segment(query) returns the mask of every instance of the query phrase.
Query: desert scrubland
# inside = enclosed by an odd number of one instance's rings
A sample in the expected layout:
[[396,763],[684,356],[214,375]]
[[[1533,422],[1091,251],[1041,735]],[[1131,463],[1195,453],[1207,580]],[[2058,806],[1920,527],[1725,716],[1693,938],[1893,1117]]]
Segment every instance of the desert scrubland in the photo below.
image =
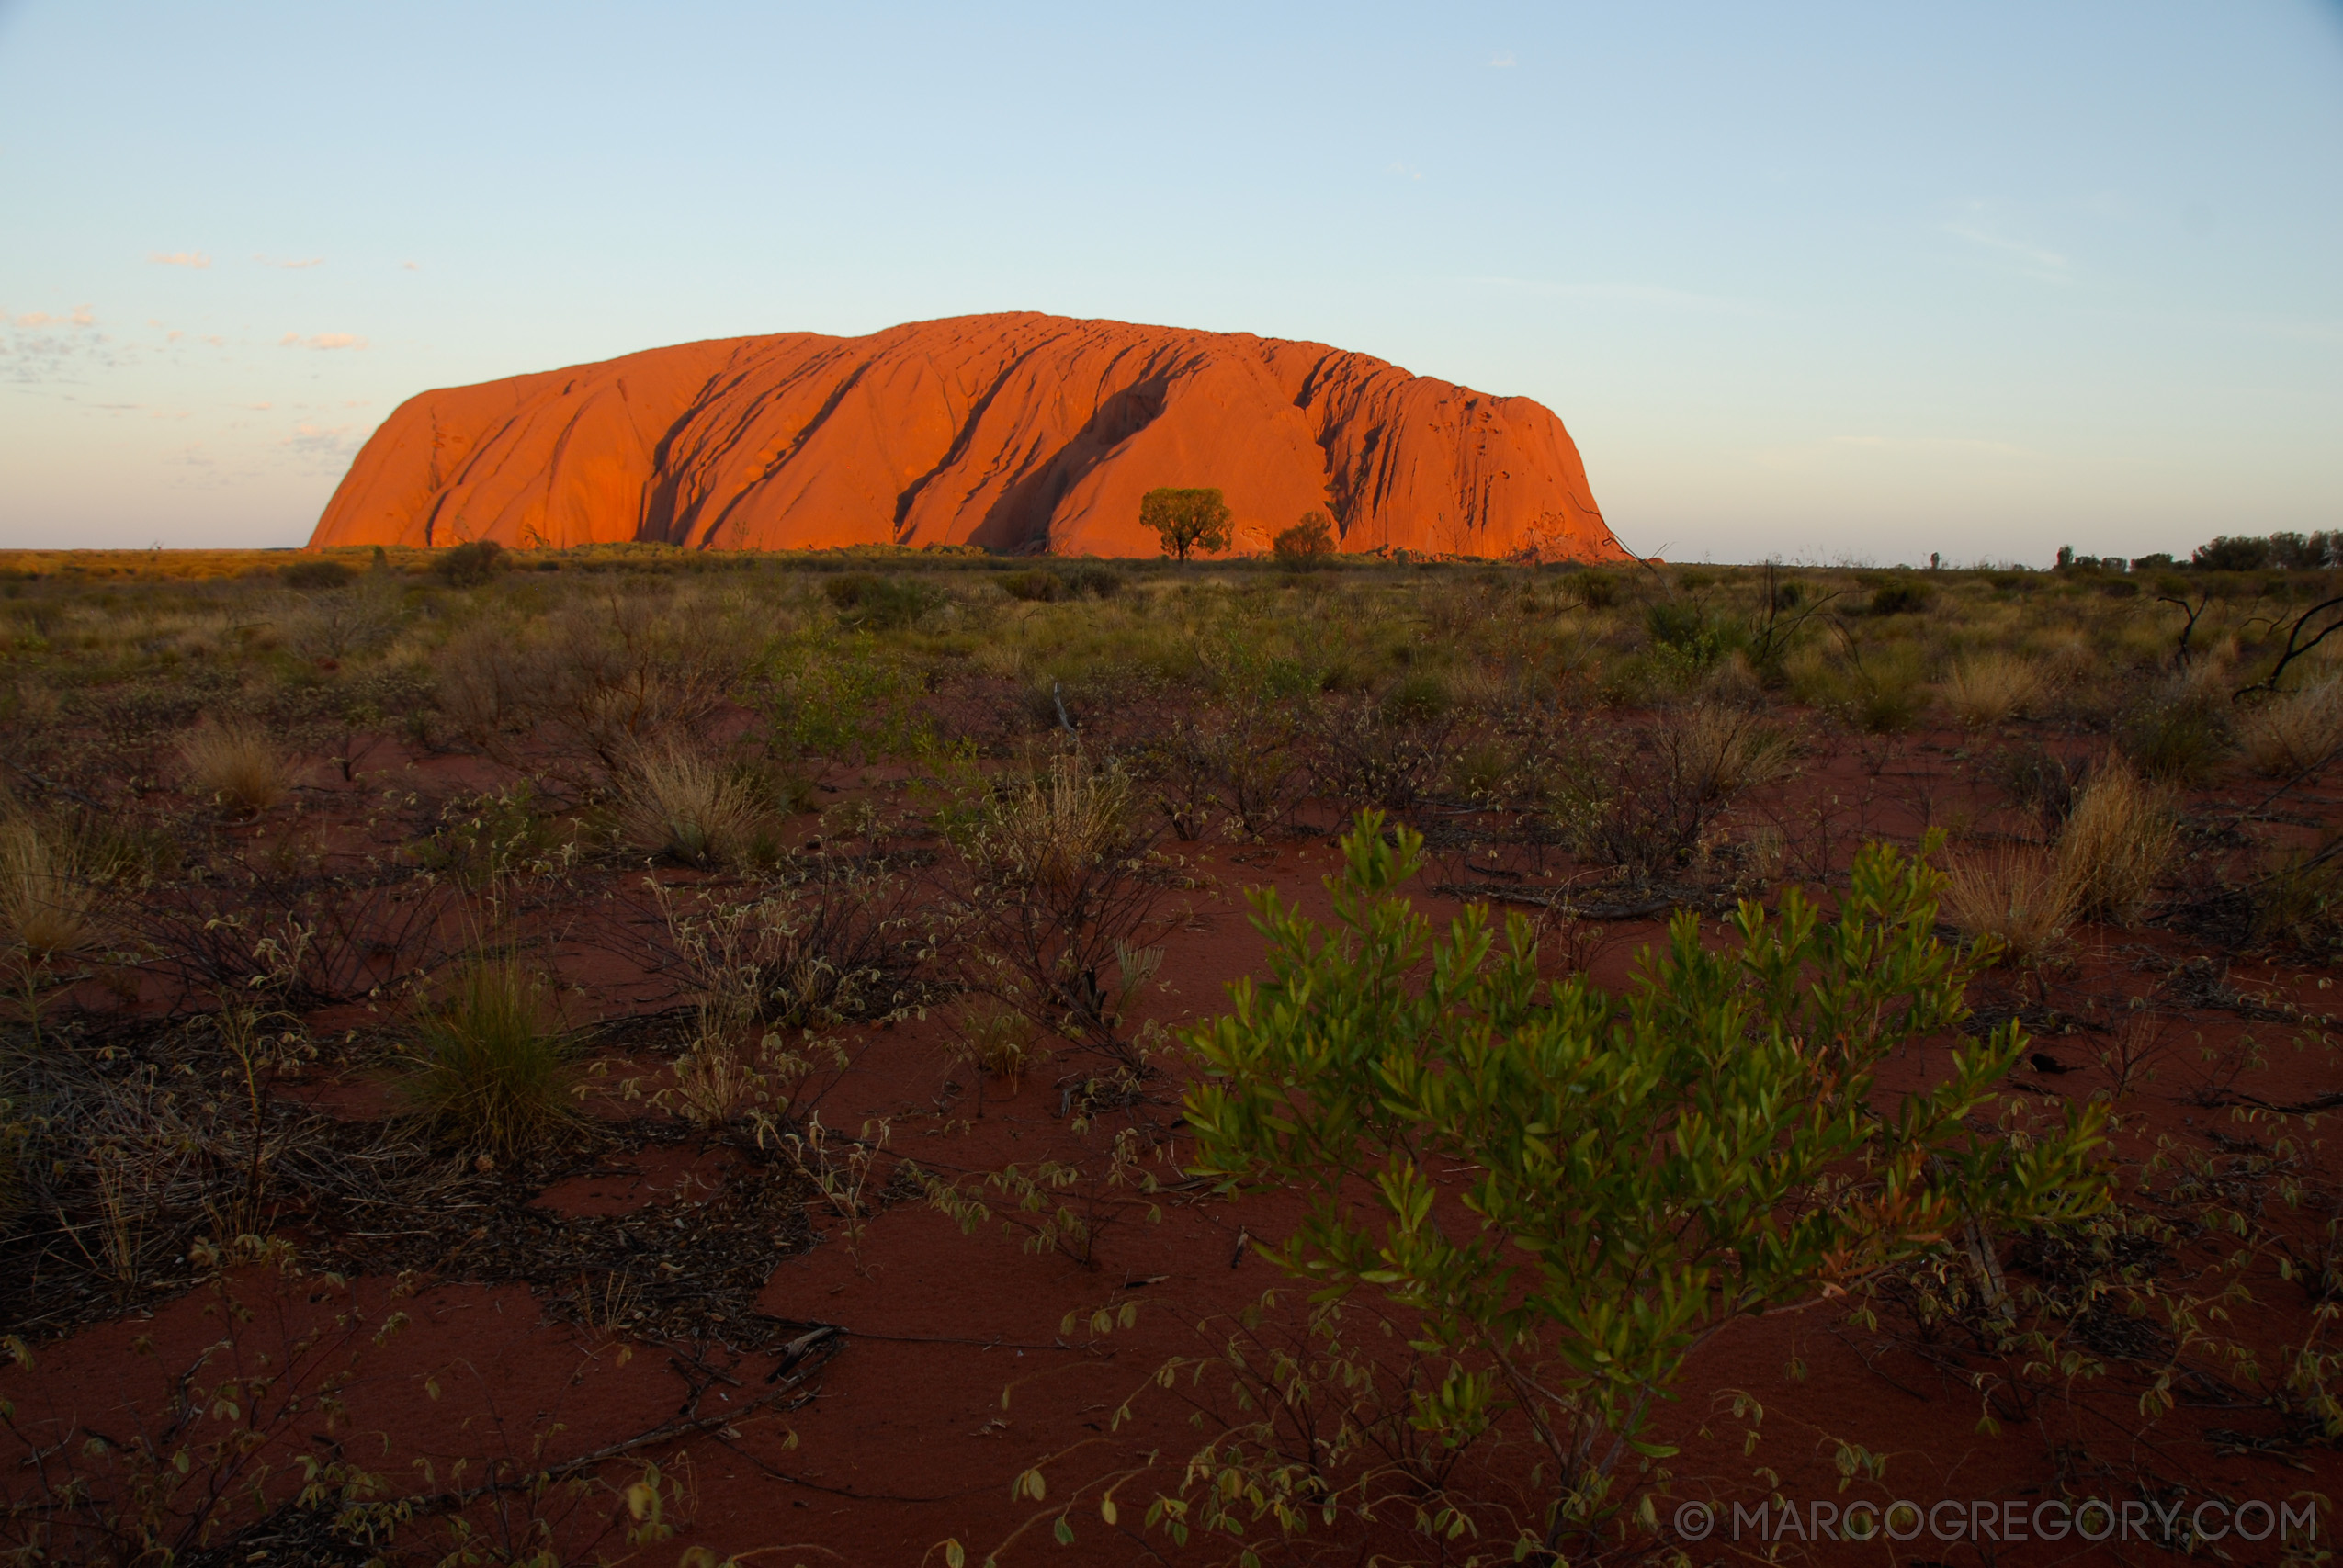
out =
[[[2281,1541],[2190,1539],[2203,1503],[2305,1506],[2336,1494],[2342,1179],[2324,1121],[2343,1100],[2332,985],[2343,942],[2343,652],[2329,569],[1933,570],[1274,558],[1183,564],[991,558],[970,548],[715,554],[632,546],[0,557],[0,1225],[1,1560],[18,1562],[1443,1562],[1840,1560],[1814,1510],[1961,1498],[1966,1538],[1894,1546],[1901,1561],[2145,1560],[2168,1545],[2275,1562]],[[2100,1500],[2181,1522],[2154,1543],[1983,1540],[1975,1508]],[[1771,1522],[1692,1540],[1688,1504]]]

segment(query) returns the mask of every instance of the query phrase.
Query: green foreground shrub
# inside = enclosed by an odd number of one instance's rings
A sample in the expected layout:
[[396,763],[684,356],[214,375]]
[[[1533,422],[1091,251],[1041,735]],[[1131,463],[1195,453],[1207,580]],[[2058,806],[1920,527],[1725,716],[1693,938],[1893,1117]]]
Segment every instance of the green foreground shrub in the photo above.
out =
[[[1873,1070],[1889,1054],[1952,1030],[1965,1017],[1964,962],[1932,937],[1941,875],[1883,844],[1862,852],[1838,919],[1828,922],[1794,891],[1773,918],[1748,903],[1731,924],[1738,942],[1712,953],[1688,913],[1618,999],[1579,976],[1544,985],[1527,921],[1513,916],[1500,945],[1483,908],[1469,908],[1439,943],[1398,888],[1419,866],[1421,838],[1367,814],[1349,836],[1330,931],[1265,888],[1252,897],[1270,950],[1270,980],[1232,987],[1233,1010],[1188,1034],[1203,1075],[1185,1099],[1199,1172],[1234,1188],[1287,1189],[1310,1199],[1310,1214],[1270,1257],[1330,1303],[1370,1286],[1405,1316],[1431,1368],[1411,1393],[1410,1425],[1438,1447],[1466,1446],[1510,1416],[1545,1451],[1539,1519],[1522,1524],[1516,1557],[1547,1555],[1602,1527],[1622,1461],[1671,1452],[1649,1436],[1650,1418],[1699,1343],[1736,1316],[1831,1292],[1983,1226],[2063,1224],[2105,1205],[2100,1108],[2066,1109],[2063,1123],[2033,1139],[1980,1134],[1966,1124],[2028,1043],[2012,1024],[1951,1048],[1938,1086],[1874,1106]],[[1336,1492],[1272,1464],[1231,1473],[1223,1449],[1195,1496],[1163,1500],[1167,1528],[1241,1530],[1267,1517],[1297,1533]]]

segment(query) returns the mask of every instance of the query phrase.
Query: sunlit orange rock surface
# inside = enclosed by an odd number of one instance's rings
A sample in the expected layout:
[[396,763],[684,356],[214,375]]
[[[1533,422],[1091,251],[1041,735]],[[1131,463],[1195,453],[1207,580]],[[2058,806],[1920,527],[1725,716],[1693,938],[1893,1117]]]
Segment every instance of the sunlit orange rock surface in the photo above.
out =
[[1154,556],[1160,546],[1138,522],[1141,497],[1156,486],[1219,486],[1235,514],[1237,552],[1257,551],[1314,507],[1334,518],[1341,549],[1598,560],[1627,558],[1593,502],[1576,447],[1556,414],[1527,398],[1489,396],[1320,344],[1017,312],[911,323],[855,339],[794,333],[680,344],[596,364],[420,394],[402,404],[360,452],[319,523],[311,545],[447,545],[482,538],[518,547],[647,539],[701,548],[814,548],[861,544],[960,544],[1069,555]]

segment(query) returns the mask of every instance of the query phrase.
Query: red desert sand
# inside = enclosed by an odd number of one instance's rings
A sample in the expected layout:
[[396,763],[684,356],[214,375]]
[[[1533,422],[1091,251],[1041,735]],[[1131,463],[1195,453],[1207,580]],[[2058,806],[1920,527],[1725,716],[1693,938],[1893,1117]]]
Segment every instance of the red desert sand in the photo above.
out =
[[821,548],[857,545],[960,545],[1076,556],[1152,557],[1160,546],[1138,523],[1140,498],[1157,486],[1218,486],[1235,514],[1235,552],[1259,552],[1310,510],[1333,517],[1341,549],[1599,561],[1629,559],[1594,503],[1575,444],[1555,413],[1527,398],[1489,396],[1319,344],[1009,312],[907,324],[855,339],[798,333],[683,344],[592,365],[422,393],[403,403],[365,446],[319,522],[311,546],[444,546],[487,538],[513,547],[651,540],[696,548]]

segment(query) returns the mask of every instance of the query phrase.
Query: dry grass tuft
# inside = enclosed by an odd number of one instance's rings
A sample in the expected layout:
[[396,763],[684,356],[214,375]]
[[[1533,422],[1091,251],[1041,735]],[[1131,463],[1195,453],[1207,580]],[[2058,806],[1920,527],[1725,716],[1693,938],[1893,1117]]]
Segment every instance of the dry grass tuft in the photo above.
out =
[[183,740],[180,754],[189,776],[200,791],[214,796],[238,813],[255,814],[277,803],[290,787],[290,761],[259,726],[247,719],[233,718],[208,719]]
[[2236,734],[2250,766],[2264,776],[2287,777],[2319,766],[2343,749],[2343,678],[2332,680],[2274,698],[2249,711],[2236,724]]
[[[750,1044],[740,1031],[712,1026],[706,1018],[690,1048],[675,1062],[673,1097],[677,1109],[696,1126],[718,1127],[727,1124],[760,1102],[768,1082],[756,1059],[761,1047]],[[763,1036],[763,1048],[767,1055],[777,1037],[768,1032]]]
[[768,815],[752,781],[737,771],[677,745],[639,752],[618,780],[622,825],[629,840],[641,847],[700,868],[710,867],[735,859],[755,840]]
[[1947,865],[1942,905],[1954,924],[1974,937],[1992,938],[1998,944],[1997,961],[2020,964],[2037,963],[2057,948],[2077,916],[2077,891],[2054,856],[2038,849],[2005,845]]
[[1005,1084],[1013,1094],[1026,1074],[1049,1058],[1051,1053],[1030,1021],[1014,1010],[998,1004],[972,1006],[963,1016],[953,1045],[954,1059],[966,1062],[988,1079]]
[[102,933],[100,868],[85,863],[88,857],[74,840],[28,818],[0,821],[0,927],[13,945],[40,959],[96,945]]
[[464,970],[444,999],[418,1021],[416,1044],[402,1089],[409,1107],[440,1140],[508,1162],[542,1151],[579,1122],[572,1093],[578,1074],[541,984],[519,962],[507,958],[480,962]]
[[1047,772],[994,798],[982,843],[995,867],[1024,882],[1059,890],[1077,886],[1099,863],[1129,856],[1135,848],[1136,797],[1130,780],[1118,767],[1095,768],[1082,752],[1071,751],[1053,756]]
[[2168,794],[2145,783],[2125,764],[2112,758],[2097,768],[2077,797],[2058,839],[2056,854],[2061,879],[2070,887],[2078,917],[2127,924],[2138,919],[2172,853],[2177,840],[2177,826]]
[[2008,653],[1990,653],[1965,658],[1954,663],[1945,690],[1951,705],[1961,722],[1972,728],[1987,728],[2009,718],[2024,716],[2043,697],[2046,683],[2036,662]]
[[1747,788],[1772,782],[1789,771],[1792,750],[1791,738],[1749,708],[1703,704],[1690,708],[1674,732],[1675,756],[1685,776],[1708,795],[1719,799],[1730,798]]

